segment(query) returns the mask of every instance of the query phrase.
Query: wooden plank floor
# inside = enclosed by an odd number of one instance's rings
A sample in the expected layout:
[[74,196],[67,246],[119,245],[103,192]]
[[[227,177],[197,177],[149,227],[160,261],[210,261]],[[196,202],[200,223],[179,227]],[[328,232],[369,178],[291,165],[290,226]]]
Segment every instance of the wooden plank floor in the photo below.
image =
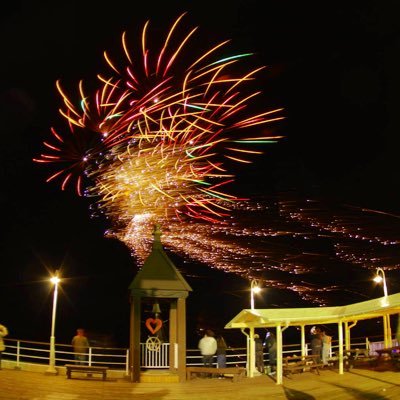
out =
[[320,376],[309,372],[292,375],[292,378],[284,378],[283,386],[279,386],[269,377],[264,375],[253,378],[243,378],[240,382],[234,383],[229,379],[212,379],[200,378],[184,383],[133,383],[121,379],[115,380],[110,379],[106,381],[85,379],[67,379],[65,375],[49,376],[42,373],[2,369],[0,373],[0,400],[7,400],[185,400],[232,400],[265,399],[271,400],[282,399],[310,400],[315,399],[329,400],[372,399],[382,400],[393,399],[400,399],[400,372],[388,371],[380,372],[361,369],[354,369],[342,375],[330,370],[322,370]]

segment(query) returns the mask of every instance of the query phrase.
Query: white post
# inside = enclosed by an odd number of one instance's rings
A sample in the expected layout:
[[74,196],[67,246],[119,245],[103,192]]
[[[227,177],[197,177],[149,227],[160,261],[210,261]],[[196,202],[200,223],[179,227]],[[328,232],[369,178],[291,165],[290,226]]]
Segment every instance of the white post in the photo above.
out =
[[129,377],[129,349],[126,350],[125,368],[125,376],[128,377]]
[[20,369],[20,342],[18,339],[17,344],[17,354],[16,365],[15,369]]
[[305,326],[303,325],[301,325],[301,355],[304,356],[307,354],[306,344],[305,333]]
[[249,349],[248,357],[249,369],[249,377],[254,377],[255,365],[255,351],[254,332],[254,327],[250,327]]
[[177,369],[178,369],[178,343],[174,343],[174,368]]
[[343,374],[343,323],[344,322],[340,321],[338,323],[338,331],[339,349],[338,347],[339,353],[338,351],[339,359],[339,374]]
[[276,375],[276,384],[282,384],[283,380],[283,344],[282,333],[282,329],[281,325],[277,325],[276,330],[276,338],[277,354]]

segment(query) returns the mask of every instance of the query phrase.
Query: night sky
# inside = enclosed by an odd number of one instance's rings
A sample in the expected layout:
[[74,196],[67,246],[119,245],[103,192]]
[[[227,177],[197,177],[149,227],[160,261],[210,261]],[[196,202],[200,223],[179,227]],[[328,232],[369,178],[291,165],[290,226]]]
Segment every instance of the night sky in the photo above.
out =
[[[188,11],[188,25],[200,27],[199,36],[214,42],[230,39],[237,52],[253,51],[257,64],[268,66],[257,80],[266,107],[284,107],[285,120],[274,124],[274,130],[285,137],[277,144],[271,145],[250,165],[239,169],[232,190],[264,206],[259,214],[236,211],[237,226],[291,233],[260,239],[254,236],[235,239],[241,246],[248,246],[269,259],[268,267],[263,264],[257,273],[270,284],[266,297],[258,299],[258,306],[338,305],[344,302],[361,301],[381,295],[381,289],[370,283],[375,266],[390,267],[386,272],[389,292],[399,292],[400,186],[398,175],[398,151],[400,143],[400,28],[398,22],[400,6],[396,1],[331,2],[297,1],[173,1],[136,5],[117,0],[103,8],[90,1],[51,2],[17,1],[3,6],[0,14],[1,40],[1,64],[0,107],[2,139],[0,165],[2,223],[0,261],[2,268],[0,283],[0,322],[8,326],[12,338],[47,341],[50,333],[52,289],[47,280],[50,272],[60,268],[64,279],[60,289],[56,341],[68,344],[78,326],[86,328],[93,338],[105,335],[117,346],[127,346],[129,317],[128,286],[139,268],[127,247],[116,240],[104,238],[107,220],[90,217],[89,201],[75,195],[72,190],[61,191],[58,185],[45,183],[49,170],[31,160],[42,151],[41,143],[62,117],[57,113],[61,102],[55,87],[56,80],[61,79],[64,88],[75,89],[79,80],[90,81],[105,67],[102,52],[120,48],[120,38],[124,29],[139,40],[144,22],[149,19],[154,27],[164,33],[182,12]],[[198,338],[196,329],[208,327],[220,329],[249,302],[247,273],[229,273],[177,254],[168,253],[195,291],[188,297],[188,343],[195,343]],[[351,233],[359,230],[375,242],[333,233],[332,220],[339,214]],[[287,271],[294,266],[291,257],[299,260],[296,273]],[[244,257],[239,262],[245,270],[250,258]],[[301,294],[299,288],[303,284],[308,288]]]

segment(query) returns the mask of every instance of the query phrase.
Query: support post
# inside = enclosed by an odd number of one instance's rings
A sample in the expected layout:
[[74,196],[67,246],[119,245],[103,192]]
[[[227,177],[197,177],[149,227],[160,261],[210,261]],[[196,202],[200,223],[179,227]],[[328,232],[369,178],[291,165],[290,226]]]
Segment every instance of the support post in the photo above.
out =
[[276,384],[282,384],[283,378],[283,347],[282,332],[282,328],[279,324],[276,328],[277,353],[277,364],[276,369],[277,367],[276,374]]
[[250,339],[249,348],[248,358],[249,368],[249,377],[254,377],[255,365],[255,351],[254,332],[254,327],[250,327],[250,334],[249,341]]
[[344,373],[343,366],[343,323],[344,322],[340,321],[338,323],[338,330],[339,348],[339,374],[343,374]]
[[301,325],[301,355],[304,356],[306,355],[306,348],[305,331],[305,326],[303,325]]
[[177,326],[178,324],[177,333],[178,355],[178,373],[180,382],[186,381],[186,322],[185,324],[186,318],[186,298],[178,298],[177,303]]
[[131,367],[131,380],[134,382],[140,382],[140,333],[141,311],[141,301],[140,297],[134,296],[132,297],[131,308],[130,347]]
[[171,302],[169,316],[169,339],[170,343],[169,352],[169,370],[175,372],[178,367],[178,360],[176,351],[177,343],[177,301],[176,299]]

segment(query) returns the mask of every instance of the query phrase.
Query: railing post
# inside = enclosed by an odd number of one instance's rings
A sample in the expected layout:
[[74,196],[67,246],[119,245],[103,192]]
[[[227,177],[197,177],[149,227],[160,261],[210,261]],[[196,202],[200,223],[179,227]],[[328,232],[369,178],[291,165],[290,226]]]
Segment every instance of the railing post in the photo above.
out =
[[176,343],[174,343],[174,364],[173,364],[175,369],[179,368],[178,367],[178,344]]
[[20,342],[18,339],[17,344],[17,356],[16,369],[20,369]]
[[92,364],[92,349],[93,348],[89,347],[88,363],[89,366],[93,365]]
[[126,377],[127,376],[129,376],[129,349],[127,349],[126,352],[125,370]]

